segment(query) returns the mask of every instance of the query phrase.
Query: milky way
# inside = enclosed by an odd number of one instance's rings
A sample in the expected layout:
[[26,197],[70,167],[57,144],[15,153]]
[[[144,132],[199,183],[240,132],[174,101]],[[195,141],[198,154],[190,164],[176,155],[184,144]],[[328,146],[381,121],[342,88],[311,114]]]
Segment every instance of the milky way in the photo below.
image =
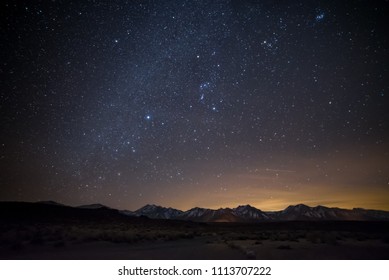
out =
[[1,5],[1,85],[0,108],[1,120],[0,199],[5,200],[54,200],[73,205],[100,202],[116,208],[134,209],[150,202],[185,209],[193,206],[218,207],[249,203],[261,209],[279,209],[293,203],[322,204],[332,206],[389,209],[388,88],[388,38],[386,34],[388,5],[385,1],[245,1],[3,1]]

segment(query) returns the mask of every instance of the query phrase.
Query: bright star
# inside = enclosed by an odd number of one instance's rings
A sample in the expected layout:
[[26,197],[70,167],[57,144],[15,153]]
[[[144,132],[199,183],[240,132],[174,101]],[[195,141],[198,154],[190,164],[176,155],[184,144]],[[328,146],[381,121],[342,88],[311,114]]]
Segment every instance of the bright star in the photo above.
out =
[[325,15],[324,13],[319,13],[321,14],[316,15],[315,19],[317,20],[315,21],[320,21],[324,19]]
[[203,90],[209,88],[211,84],[209,83],[211,82],[205,82],[201,84],[200,85],[200,90]]

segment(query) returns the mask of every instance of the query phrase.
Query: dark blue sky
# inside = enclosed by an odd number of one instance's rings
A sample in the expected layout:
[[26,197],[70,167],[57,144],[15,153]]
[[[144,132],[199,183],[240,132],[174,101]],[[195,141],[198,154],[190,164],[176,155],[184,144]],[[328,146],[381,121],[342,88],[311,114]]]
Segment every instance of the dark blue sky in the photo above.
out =
[[345,207],[364,207],[389,209],[388,100],[388,39],[386,35],[388,7],[388,1],[246,1],[2,1],[1,6],[1,82],[0,109],[1,119],[0,198],[6,200],[55,200],[73,205],[100,202],[113,207],[133,209],[149,202],[182,208],[201,206],[216,207],[250,203],[262,209],[279,209],[296,202]]

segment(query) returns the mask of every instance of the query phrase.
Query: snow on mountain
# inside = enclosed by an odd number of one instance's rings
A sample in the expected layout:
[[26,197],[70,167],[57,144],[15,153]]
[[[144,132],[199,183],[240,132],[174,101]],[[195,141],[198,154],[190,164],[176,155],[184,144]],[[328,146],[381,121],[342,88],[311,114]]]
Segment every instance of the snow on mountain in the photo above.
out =
[[277,218],[281,220],[315,220],[330,219],[332,218],[336,220],[337,218],[336,214],[329,208],[321,206],[315,207],[310,207],[306,205],[302,204],[297,204],[299,205],[289,206],[283,210],[278,213]]
[[[195,207],[184,212],[173,208],[168,208],[151,204],[149,204],[135,211],[123,210],[118,210],[121,214],[129,216],[144,216],[155,219],[172,219],[193,221],[200,222],[254,222],[277,221],[369,221],[389,221],[389,211],[375,210],[368,210],[360,208],[349,209],[333,208],[322,206],[311,207],[303,204],[292,205],[280,211],[262,211],[250,205],[241,205],[235,208],[227,208],[211,209]],[[85,209],[113,209],[101,204],[92,204],[75,207]],[[65,206],[53,201],[41,201],[36,203]]]
[[168,208],[152,204],[152,205],[149,204],[133,212],[136,216],[146,216],[150,218],[157,219],[174,219],[182,213],[183,213],[183,211],[171,208],[170,207]]
[[360,209],[356,209],[348,210],[350,209],[331,208],[323,206],[310,207],[302,204],[287,207],[285,210],[279,212],[277,216],[278,220],[389,220],[389,212],[384,211],[370,210]]
[[204,222],[238,222],[240,218],[236,216],[230,208],[221,208],[216,210],[200,208],[196,207],[189,210],[181,214],[178,218],[180,219],[193,221]]
[[243,218],[247,220],[269,220],[272,218],[264,212],[256,208],[249,205],[244,205],[246,206],[237,206],[239,207],[233,209],[233,213],[237,216],[241,218]]
[[195,207],[185,212],[177,218],[188,220],[207,222],[237,222],[261,220],[269,220],[268,215],[261,211],[249,205],[244,206],[239,206],[236,208],[222,208],[215,210]]
[[203,216],[208,211],[212,211],[209,209],[202,208],[196,207],[191,209],[187,211],[186,211],[180,215],[180,218],[197,218]]
[[311,207],[303,204],[289,206],[283,210],[279,211],[269,211],[265,212],[249,205],[242,205],[235,208],[221,208],[216,210],[196,207],[184,212],[180,210],[154,205],[147,205],[133,212],[129,211],[120,211],[126,215],[145,216],[156,219],[172,219],[187,220],[199,222],[253,222],[276,221],[299,221],[342,220],[384,220],[389,221],[389,212],[385,211],[371,210],[367,210],[359,208],[355,208],[351,210],[347,209],[333,208],[322,206]]

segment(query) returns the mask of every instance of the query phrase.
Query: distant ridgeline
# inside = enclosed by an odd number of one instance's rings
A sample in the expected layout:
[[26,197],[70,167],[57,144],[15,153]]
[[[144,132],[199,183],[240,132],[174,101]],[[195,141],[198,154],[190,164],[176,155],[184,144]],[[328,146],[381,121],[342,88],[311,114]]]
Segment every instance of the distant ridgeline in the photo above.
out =
[[234,208],[221,208],[216,210],[196,207],[184,212],[176,209],[163,207],[154,205],[147,205],[133,212],[126,211],[122,212],[127,215],[144,216],[155,219],[174,219],[195,221],[202,222],[255,222],[278,221],[309,221],[334,220],[345,221],[349,220],[360,221],[389,221],[389,211],[369,210],[358,208],[350,209],[330,208],[322,206],[310,207],[303,204],[299,204],[294,206],[290,206],[283,210],[279,211],[262,211],[249,205],[241,206]]
[[186,211],[154,205],[147,205],[135,211],[113,209],[101,204],[94,204],[75,207],[66,206],[52,201],[43,201],[34,203],[28,202],[0,202],[0,219],[4,220],[21,220],[36,219],[40,217],[44,219],[48,218],[53,219],[66,218],[76,216],[79,218],[92,219],[98,214],[98,219],[105,218],[108,220],[116,219],[120,220],[125,217],[140,217],[163,220],[177,220],[199,222],[238,222],[247,223],[270,222],[295,221],[389,221],[389,211],[369,210],[359,208],[349,209],[332,208],[321,206],[312,207],[302,204],[287,207],[286,209],[279,211],[262,211],[249,205],[241,206],[234,208],[221,208],[216,210],[196,207]]

